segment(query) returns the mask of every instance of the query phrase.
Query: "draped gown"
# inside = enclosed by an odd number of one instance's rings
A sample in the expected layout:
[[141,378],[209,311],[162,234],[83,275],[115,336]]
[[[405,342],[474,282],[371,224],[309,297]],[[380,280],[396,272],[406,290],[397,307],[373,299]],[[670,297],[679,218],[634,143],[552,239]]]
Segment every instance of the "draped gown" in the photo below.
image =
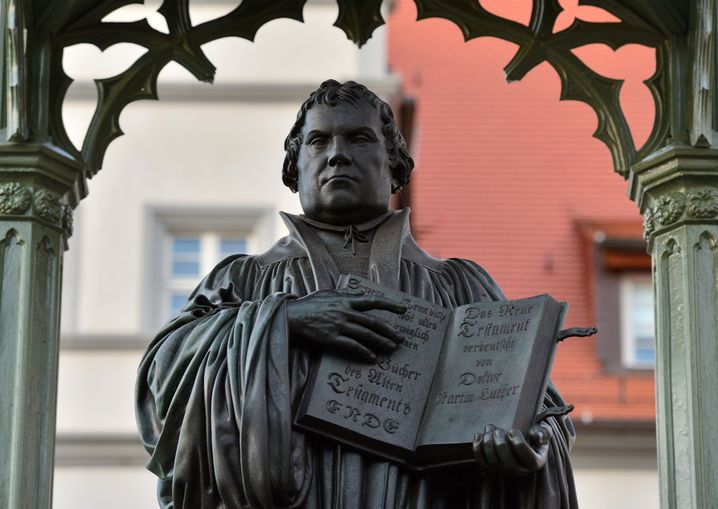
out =
[[[493,478],[482,475],[475,467],[459,467],[419,473],[343,445],[293,429],[292,424],[314,355],[289,345],[286,312],[287,300],[335,286],[339,270],[317,233],[298,216],[282,214],[291,234],[277,242],[268,252],[258,256],[236,255],[224,260],[200,283],[181,313],[160,332],[148,347],[139,369],[136,390],[136,410],[141,439],[150,456],[148,467],[158,477],[158,499],[161,509],[210,509],[269,508],[344,509],[375,508],[574,509],[577,505],[568,453],[574,439],[573,427],[568,417],[552,417],[547,420],[553,430],[546,467],[530,475],[516,478]],[[463,259],[433,259],[414,242],[408,227],[408,210],[393,213],[373,230],[367,275],[374,281],[450,308],[477,301],[504,299],[500,289],[480,266]],[[563,405],[562,399],[551,385],[544,400],[544,408]]]

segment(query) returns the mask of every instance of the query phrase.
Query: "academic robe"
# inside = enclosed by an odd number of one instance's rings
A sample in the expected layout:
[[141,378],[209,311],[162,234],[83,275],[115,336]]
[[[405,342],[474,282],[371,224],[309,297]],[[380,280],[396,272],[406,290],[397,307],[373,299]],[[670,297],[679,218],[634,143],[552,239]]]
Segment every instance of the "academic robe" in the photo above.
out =
[[[142,442],[151,456],[147,467],[159,477],[158,498],[162,509],[239,508],[275,508],[340,509],[379,508],[572,509],[577,507],[568,453],[575,436],[568,417],[548,418],[553,431],[546,467],[526,477],[499,479],[481,475],[475,467],[457,467],[418,474],[392,463],[292,428],[292,424],[314,355],[289,345],[286,312],[287,301],[321,289],[333,289],[339,274],[335,264],[315,230],[297,216],[282,214],[291,234],[260,256],[235,255],[221,262],[198,286],[180,315],[169,323],[151,343],[139,367],[136,394],[137,419]],[[368,277],[382,284],[450,308],[477,301],[505,299],[499,288],[481,267],[464,259],[433,259],[414,242],[408,227],[408,209],[394,213],[376,228],[370,252]],[[544,401],[544,408],[564,404],[551,385]]]

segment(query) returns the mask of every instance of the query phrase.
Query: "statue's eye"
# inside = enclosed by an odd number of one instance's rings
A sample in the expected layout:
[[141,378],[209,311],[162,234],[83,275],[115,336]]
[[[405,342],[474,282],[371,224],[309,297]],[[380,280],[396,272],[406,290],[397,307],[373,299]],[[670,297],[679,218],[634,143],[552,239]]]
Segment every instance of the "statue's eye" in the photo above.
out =
[[321,136],[315,136],[308,140],[308,145],[316,148],[326,146],[327,142],[326,138]]
[[361,133],[358,134],[357,134],[353,137],[353,141],[356,143],[369,143],[373,140],[372,139],[369,135]]

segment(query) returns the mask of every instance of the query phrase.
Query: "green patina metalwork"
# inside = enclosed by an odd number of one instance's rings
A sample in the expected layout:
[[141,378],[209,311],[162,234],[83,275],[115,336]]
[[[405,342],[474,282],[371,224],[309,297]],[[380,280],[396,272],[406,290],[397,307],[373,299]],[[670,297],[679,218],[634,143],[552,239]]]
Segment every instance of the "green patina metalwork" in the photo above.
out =
[[[157,98],[157,76],[167,63],[174,61],[182,65],[199,80],[211,82],[216,69],[202,50],[202,45],[220,38],[233,36],[253,40],[258,29],[269,21],[280,18],[301,20],[305,0],[282,0],[273,2],[246,0],[225,16],[194,26],[190,23],[189,0],[166,0],[158,11],[167,19],[168,34],[153,29],[146,20],[125,23],[101,21],[106,15],[124,5],[137,3],[130,0],[19,3],[15,7],[15,27],[8,37],[8,65],[15,66],[20,75],[34,70],[33,57],[42,58],[44,80],[38,80],[32,90],[23,79],[12,90],[17,99],[6,123],[10,137],[36,140],[44,136],[85,164],[88,178],[98,171],[109,143],[122,133],[117,120],[124,107],[136,100]],[[626,178],[632,164],[665,143],[667,138],[680,139],[682,126],[671,126],[672,88],[678,85],[672,77],[676,49],[673,40],[687,29],[688,2],[640,2],[592,1],[623,20],[618,23],[591,23],[576,19],[570,27],[557,33],[552,31],[561,8],[557,0],[535,0],[529,26],[493,15],[474,0],[416,0],[418,19],[440,17],[455,22],[467,40],[487,36],[497,37],[517,44],[519,48],[505,69],[508,80],[518,80],[542,62],[548,62],[556,70],[562,81],[561,98],[581,101],[592,107],[598,116],[598,126],[594,135],[611,149],[616,171]],[[620,81],[598,75],[571,52],[575,48],[594,43],[606,44],[615,49],[626,44],[641,44],[657,48],[657,66],[655,76],[646,82],[654,97],[658,114],[653,133],[640,151],[635,147],[619,102]],[[122,41],[142,45],[148,50],[122,74],[97,81],[98,106],[80,151],[68,139],[61,117],[62,104],[71,80],[62,69],[62,52],[68,45],[90,43],[103,50]],[[374,29],[384,23],[380,11],[381,1],[357,2],[339,0],[339,13],[335,24],[360,46],[369,39]],[[31,39],[24,54],[18,46],[19,33],[31,18],[35,20],[31,32],[39,36]],[[38,105],[43,114],[33,119],[27,104]],[[38,89],[44,87],[52,92],[49,97]]]
[[7,509],[50,508],[54,445],[62,255],[72,228],[71,206],[66,202],[82,173],[82,166],[71,157],[58,151],[51,146],[27,143],[0,144],[0,380],[3,390],[0,400],[0,439],[4,445],[0,450],[0,506]]
[[[621,20],[616,23],[590,23],[576,19],[565,31],[552,32],[561,7],[557,0],[534,0],[530,22],[527,26],[492,14],[475,0],[415,0],[419,19],[438,17],[454,22],[467,40],[485,36],[497,37],[519,45],[505,69],[508,80],[519,80],[540,63],[549,62],[562,80],[561,98],[582,101],[593,108],[599,120],[595,134],[611,151],[616,172],[629,180],[629,193],[644,215],[646,235],[653,255],[657,301],[657,367],[659,455],[662,507],[713,508],[718,495],[718,451],[713,443],[718,403],[718,381],[711,368],[718,363],[715,340],[718,329],[718,157],[716,153],[718,118],[715,0],[584,0],[578,3],[601,7]],[[118,121],[123,108],[135,100],[157,99],[157,76],[168,62],[179,62],[199,80],[211,82],[216,71],[201,46],[222,37],[253,39],[258,29],[275,18],[301,19],[306,0],[245,0],[223,17],[193,26],[189,14],[189,0],[165,0],[159,11],[166,19],[169,33],[158,32],[144,20],[126,23],[101,21],[106,15],[136,0],[1,0],[0,5],[2,68],[0,75],[0,315],[0,365],[3,383],[11,397],[0,398],[0,442],[12,445],[0,451],[0,506],[12,509],[50,506],[58,333],[57,318],[63,240],[71,234],[71,211],[87,193],[85,180],[100,170],[107,146],[122,133]],[[132,42],[148,50],[120,75],[98,81],[98,106],[80,149],[70,142],[62,121],[62,105],[71,80],[62,69],[63,49],[77,43],[91,43],[102,49],[121,42]],[[656,114],[652,132],[643,147],[635,147],[618,99],[622,82],[595,74],[571,50],[595,42],[615,48],[628,44],[642,44],[656,49],[656,72],[646,83],[654,98]],[[383,22],[380,0],[337,0],[340,10],[335,24],[360,47]],[[31,386],[36,396],[32,402],[26,397]]]
[[658,453],[662,507],[714,508],[718,492],[715,480],[718,476],[718,443],[714,438],[718,432],[718,377],[714,371],[718,359],[718,198],[718,150],[694,148],[683,146],[669,149],[655,154],[633,167],[630,194],[644,212],[646,232],[653,261],[656,302],[657,356],[657,411]]

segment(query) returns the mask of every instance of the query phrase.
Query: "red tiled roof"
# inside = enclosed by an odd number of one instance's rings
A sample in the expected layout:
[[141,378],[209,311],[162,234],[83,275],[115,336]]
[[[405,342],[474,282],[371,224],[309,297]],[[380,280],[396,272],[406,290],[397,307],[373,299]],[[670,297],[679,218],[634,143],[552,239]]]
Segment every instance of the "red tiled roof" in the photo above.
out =
[[[496,39],[482,38],[465,43],[459,29],[448,21],[434,19],[417,22],[413,1],[399,0],[389,20],[390,66],[404,78],[405,92],[417,100],[413,147],[417,166],[411,189],[414,231],[423,247],[436,256],[470,258],[484,266],[513,298],[547,292],[571,304],[566,326],[583,326],[595,324],[592,292],[579,224],[622,224],[633,237],[640,231],[640,217],[635,205],[626,198],[626,182],[613,171],[608,148],[592,136],[598,120],[593,110],[582,102],[559,102],[560,80],[548,63],[538,66],[519,83],[505,84],[502,68],[512,57],[516,46]],[[655,415],[652,372],[606,373],[597,356],[597,340],[572,340],[560,346],[552,377],[566,399],[576,405],[575,418],[586,420],[652,420]],[[599,47],[578,48],[581,56],[590,59],[593,68],[617,76],[629,76],[620,98],[634,131],[634,138],[645,139],[654,119],[651,95],[639,82],[652,73],[653,50],[632,46],[615,52]],[[530,0],[507,4],[516,19],[524,19],[521,9],[531,5]]]

